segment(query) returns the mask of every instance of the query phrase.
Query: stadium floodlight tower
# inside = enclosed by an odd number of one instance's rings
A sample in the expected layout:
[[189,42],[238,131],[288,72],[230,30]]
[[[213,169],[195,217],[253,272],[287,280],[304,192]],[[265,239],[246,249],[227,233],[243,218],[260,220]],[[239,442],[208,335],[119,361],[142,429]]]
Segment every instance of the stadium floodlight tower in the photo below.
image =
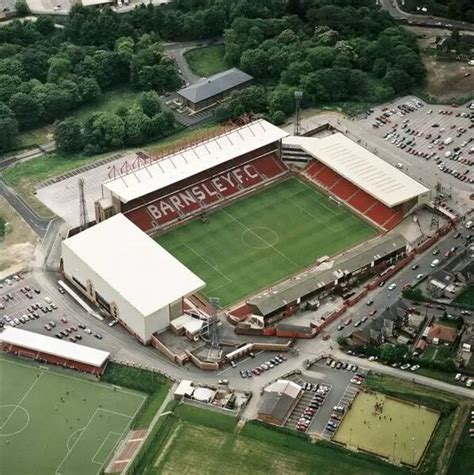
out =
[[300,115],[301,109],[301,101],[303,96],[303,92],[301,91],[295,91],[294,95],[295,99],[296,111],[296,119],[294,129],[294,135],[299,136],[301,132],[301,125],[300,123],[301,119]]
[[80,218],[80,229],[82,230],[86,228],[89,221],[87,208],[86,203],[84,187],[85,183],[83,178],[79,178],[78,182],[79,190],[79,196]]

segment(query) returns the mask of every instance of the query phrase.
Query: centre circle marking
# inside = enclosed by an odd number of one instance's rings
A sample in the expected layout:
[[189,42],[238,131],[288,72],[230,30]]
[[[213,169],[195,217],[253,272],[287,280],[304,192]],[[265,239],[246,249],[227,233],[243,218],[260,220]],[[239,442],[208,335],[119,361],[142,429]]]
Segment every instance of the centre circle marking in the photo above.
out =
[[266,227],[255,227],[244,230],[242,233],[241,238],[242,241],[247,247],[255,249],[264,249],[269,248],[273,246],[277,243],[279,238],[277,233],[273,229]]
[[17,430],[12,432],[3,432],[3,426],[0,432],[0,437],[5,437],[12,436],[18,434],[24,430],[28,425],[30,420],[30,416],[28,411],[24,408],[21,406],[11,404],[9,405],[4,405],[0,406],[0,409],[7,408],[13,408],[12,414],[9,419],[8,422],[10,422],[10,419],[13,418],[15,412],[18,411],[25,417],[25,421],[23,426]]

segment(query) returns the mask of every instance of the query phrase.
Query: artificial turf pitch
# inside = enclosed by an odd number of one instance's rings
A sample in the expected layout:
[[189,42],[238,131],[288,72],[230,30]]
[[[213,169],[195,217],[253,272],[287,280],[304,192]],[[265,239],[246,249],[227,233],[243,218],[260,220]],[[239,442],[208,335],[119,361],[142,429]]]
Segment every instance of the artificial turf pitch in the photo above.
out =
[[[333,440],[342,443],[352,449],[362,450],[385,457],[392,462],[415,466],[419,463],[437,425],[440,414],[432,409],[388,397],[380,393],[371,393],[361,392],[357,396],[338,429]],[[376,404],[379,404],[379,411],[375,410]]]
[[125,390],[78,376],[71,372],[58,371],[1,355],[0,360],[0,474],[25,475],[79,475],[99,473],[120,439],[125,435],[130,423],[146,398],[143,394],[129,390]]
[[208,217],[208,222],[194,221],[158,237],[157,241],[207,283],[202,293],[207,297],[219,297],[221,306],[226,306],[299,271],[323,256],[336,254],[375,235],[377,231],[349,210],[300,180],[293,178],[267,188],[212,213]]

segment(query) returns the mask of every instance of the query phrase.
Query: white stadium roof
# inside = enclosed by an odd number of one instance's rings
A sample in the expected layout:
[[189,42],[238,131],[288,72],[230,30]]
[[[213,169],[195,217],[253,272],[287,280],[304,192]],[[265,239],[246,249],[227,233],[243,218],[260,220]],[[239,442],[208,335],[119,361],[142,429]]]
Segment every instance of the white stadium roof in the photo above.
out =
[[32,332],[7,326],[0,335],[0,342],[11,344],[34,351],[48,354],[97,367],[101,367],[106,362],[109,357],[110,353],[79,344],[66,341]]
[[93,273],[103,280],[144,316],[149,315],[186,296],[204,287],[204,282],[122,214],[118,214],[64,241],[62,245],[67,248],[89,267]]
[[104,182],[102,186],[106,196],[108,191],[119,198],[121,202],[125,203],[154,191],[175,183],[240,156],[284,138],[288,133],[264,120],[260,119],[208,140],[199,143],[181,152],[173,154],[158,160],[152,164],[134,171]]
[[284,145],[291,145],[300,147],[309,154],[369,194],[389,207],[393,207],[430,191],[429,189],[340,133],[321,138],[294,136],[288,137],[282,141]]

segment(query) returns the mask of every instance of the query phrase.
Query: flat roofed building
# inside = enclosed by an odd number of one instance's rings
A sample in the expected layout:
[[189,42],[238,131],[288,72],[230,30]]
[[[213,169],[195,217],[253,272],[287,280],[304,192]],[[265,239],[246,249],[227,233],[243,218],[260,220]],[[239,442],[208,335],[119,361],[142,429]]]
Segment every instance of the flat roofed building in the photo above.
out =
[[287,136],[288,133],[264,120],[260,119],[222,134],[218,136],[199,143],[180,152],[162,158],[150,165],[107,181],[102,184],[103,196],[122,203],[126,203],[194,176],[205,171],[224,164],[236,158],[278,141]]
[[350,182],[390,208],[415,199],[423,199],[428,203],[430,190],[398,169],[356,143],[341,133],[337,133],[321,138],[297,136],[289,136],[283,140],[282,145],[297,146]]
[[203,288],[205,283],[122,214],[118,214],[62,242],[63,271],[68,280],[74,284],[79,290],[102,309],[118,320],[143,343],[148,343],[153,333],[162,331],[168,328],[171,320],[183,314],[183,298]]
[[26,357],[66,367],[98,374],[102,374],[111,353],[86,346],[24,330],[10,327],[6,327],[0,335],[0,343],[4,351]]
[[231,68],[231,69],[218,73],[207,78],[203,78],[195,83],[178,91],[178,94],[182,99],[185,105],[195,111],[201,110],[213,105],[233,90],[247,86],[253,79],[253,77],[242,71],[237,68]]

